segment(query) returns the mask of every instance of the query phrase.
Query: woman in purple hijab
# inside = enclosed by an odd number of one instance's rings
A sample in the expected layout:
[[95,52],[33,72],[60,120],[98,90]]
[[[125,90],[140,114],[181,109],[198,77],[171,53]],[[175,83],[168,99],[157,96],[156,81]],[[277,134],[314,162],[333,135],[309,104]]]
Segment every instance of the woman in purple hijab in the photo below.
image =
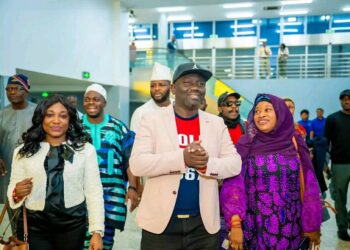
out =
[[[276,249],[291,250],[298,249],[303,237],[309,237],[311,246],[320,244],[320,227],[322,219],[322,207],[316,177],[309,156],[309,152],[302,137],[295,133],[293,118],[284,101],[278,97],[268,94],[257,94],[254,106],[249,115],[247,133],[241,137],[236,146],[242,158],[243,163],[241,175],[236,177],[225,180],[220,195],[221,208],[225,218],[227,228],[233,233],[238,232],[232,225],[232,217],[241,219],[244,238],[244,249],[255,250]],[[301,164],[304,177],[305,191],[302,202],[300,190],[300,168]],[[238,237],[231,236],[231,249],[239,249],[234,242]],[[297,144],[297,150],[293,142],[293,136]]]

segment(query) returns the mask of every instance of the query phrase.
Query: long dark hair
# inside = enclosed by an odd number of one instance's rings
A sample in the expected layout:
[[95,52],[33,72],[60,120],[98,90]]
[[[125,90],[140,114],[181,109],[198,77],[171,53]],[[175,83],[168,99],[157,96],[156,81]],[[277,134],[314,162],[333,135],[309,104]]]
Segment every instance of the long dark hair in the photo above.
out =
[[69,118],[69,126],[66,135],[67,144],[75,150],[80,151],[86,142],[91,142],[91,138],[88,133],[83,130],[82,122],[78,117],[76,108],[71,105],[66,99],[66,98],[60,95],[55,95],[50,97],[39,102],[34,112],[32,120],[32,126],[22,135],[22,139],[24,146],[20,149],[18,153],[20,157],[29,157],[37,153],[40,148],[40,142],[44,141],[46,137],[46,133],[43,129],[42,124],[48,108],[57,103],[60,103],[67,109]]

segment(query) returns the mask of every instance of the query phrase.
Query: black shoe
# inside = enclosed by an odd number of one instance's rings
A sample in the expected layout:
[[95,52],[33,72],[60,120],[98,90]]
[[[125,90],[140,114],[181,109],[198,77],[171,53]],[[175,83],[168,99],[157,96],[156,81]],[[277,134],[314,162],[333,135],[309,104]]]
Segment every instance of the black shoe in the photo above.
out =
[[344,241],[350,241],[350,237],[347,232],[348,231],[338,231],[338,238]]

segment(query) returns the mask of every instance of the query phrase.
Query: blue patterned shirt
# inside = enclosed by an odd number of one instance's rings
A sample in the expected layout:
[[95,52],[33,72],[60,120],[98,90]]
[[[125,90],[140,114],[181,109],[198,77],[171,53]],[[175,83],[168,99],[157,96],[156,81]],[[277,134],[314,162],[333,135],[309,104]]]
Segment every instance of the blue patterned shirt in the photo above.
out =
[[83,116],[83,121],[84,129],[90,134],[92,141],[97,153],[101,180],[104,192],[105,210],[105,222],[107,226],[123,230],[124,228],[127,210],[125,203],[126,188],[127,182],[127,174],[126,172],[135,134],[126,127],[126,125],[119,120],[105,113],[103,122],[97,124],[93,124],[89,122],[86,115]]

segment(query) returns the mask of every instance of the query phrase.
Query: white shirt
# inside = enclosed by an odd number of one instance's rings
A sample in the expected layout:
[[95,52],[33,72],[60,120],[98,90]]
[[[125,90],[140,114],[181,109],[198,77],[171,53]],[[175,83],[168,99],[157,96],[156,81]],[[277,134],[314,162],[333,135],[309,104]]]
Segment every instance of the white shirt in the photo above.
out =
[[[131,120],[130,130],[134,131],[136,134],[139,127],[143,116],[147,114],[153,113],[160,110],[162,107],[158,106],[152,98],[151,99],[141,106],[136,109],[133,114]],[[172,105],[173,101],[174,100],[170,99],[170,105]]]
[[271,56],[272,54],[272,53],[269,47],[265,46],[267,47],[261,47],[259,48],[259,52],[258,54],[260,58],[267,58]]

